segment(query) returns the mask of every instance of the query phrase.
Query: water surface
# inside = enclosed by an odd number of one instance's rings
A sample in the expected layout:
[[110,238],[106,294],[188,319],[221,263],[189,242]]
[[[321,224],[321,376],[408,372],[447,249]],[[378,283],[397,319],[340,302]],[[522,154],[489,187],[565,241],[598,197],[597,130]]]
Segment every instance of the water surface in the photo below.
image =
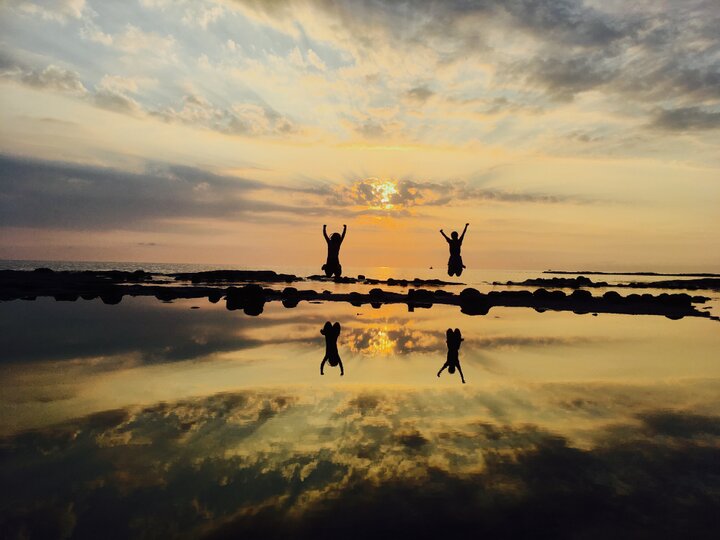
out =
[[[718,323],[707,319],[671,320],[658,316],[583,315],[494,307],[487,316],[468,317],[451,305],[408,311],[405,305],[360,308],[338,303],[302,303],[292,310],[270,302],[261,317],[249,317],[201,299],[163,303],[151,298],[126,298],[116,307],[95,301],[58,302],[48,299],[0,303],[2,477],[2,526],[13,537],[87,538],[172,537],[357,537],[382,534],[423,537],[482,533],[501,536],[605,537],[609,533],[625,536],[711,536],[720,500],[720,335]],[[328,365],[322,377],[319,370],[325,346],[320,330],[326,320],[342,324],[339,347],[346,374]],[[446,358],[445,329],[459,327],[464,338],[459,357],[467,384],[456,374],[436,375]]]

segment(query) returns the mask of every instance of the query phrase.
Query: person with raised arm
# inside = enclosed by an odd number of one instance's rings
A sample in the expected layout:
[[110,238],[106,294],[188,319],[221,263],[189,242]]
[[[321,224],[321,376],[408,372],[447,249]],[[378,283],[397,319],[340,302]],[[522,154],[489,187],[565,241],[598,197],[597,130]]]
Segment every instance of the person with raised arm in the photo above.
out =
[[339,255],[340,247],[345,237],[347,229],[347,225],[343,225],[343,230],[342,234],[336,232],[329,236],[327,233],[327,225],[323,225],[323,235],[327,243],[328,251],[326,263],[321,267],[327,278],[332,276],[339,277],[342,275],[342,267],[339,261]]
[[340,366],[340,375],[343,376],[344,372],[343,365],[339,355],[337,344],[337,340],[339,336],[341,329],[339,322],[332,324],[328,320],[320,331],[321,334],[325,336],[326,346],[325,354],[321,363],[320,370],[321,375],[324,375],[324,366],[326,362],[329,362],[332,367]]
[[459,277],[462,273],[465,266],[463,263],[461,255],[461,246],[468,227],[470,223],[466,223],[462,233],[459,237],[457,231],[453,231],[450,238],[447,236],[441,228],[440,232],[449,245],[450,256],[448,262],[448,275],[451,276],[455,275]]
[[457,327],[454,331],[449,327],[446,332],[446,341],[448,349],[446,362],[437,373],[437,378],[447,368],[449,373],[453,374],[457,368],[460,375],[462,383],[465,384],[465,382],[459,360],[459,348],[464,340],[459,329]]

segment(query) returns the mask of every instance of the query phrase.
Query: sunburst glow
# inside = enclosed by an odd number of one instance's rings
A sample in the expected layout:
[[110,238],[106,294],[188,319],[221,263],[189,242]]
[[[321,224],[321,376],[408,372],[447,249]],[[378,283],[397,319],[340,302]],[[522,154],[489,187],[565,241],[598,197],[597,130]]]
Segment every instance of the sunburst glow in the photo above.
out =
[[392,202],[392,196],[398,194],[397,186],[395,182],[391,180],[378,180],[373,181],[372,187],[373,193],[378,204],[377,207],[384,209],[391,209],[395,206]]

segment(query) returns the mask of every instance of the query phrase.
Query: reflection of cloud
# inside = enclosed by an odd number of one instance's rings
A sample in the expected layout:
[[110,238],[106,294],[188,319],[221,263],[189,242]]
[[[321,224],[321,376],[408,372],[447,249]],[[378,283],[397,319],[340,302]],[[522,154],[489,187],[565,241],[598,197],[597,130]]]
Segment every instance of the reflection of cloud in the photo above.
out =
[[472,346],[481,349],[511,349],[527,347],[573,346],[591,343],[593,340],[582,337],[531,336],[490,336],[478,338],[467,338],[465,348]]
[[[351,327],[345,328],[341,338],[344,344],[351,352],[371,356],[402,355],[417,353],[444,353],[446,349],[444,330],[435,332],[408,327],[405,323],[392,321],[385,324],[357,328]],[[591,339],[579,336],[575,337],[503,335],[470,338],[465,337],[462,352],[482,352],[488,350],[507,350],[523,348],[570,347],[592,343]]]
[[[4,362],[18,364],[37,361],[93,359],[91,363],[83,361],[82,369],[88,372],[117,369],[120,355],[137,362],[153,363],[203,358],[218,353],[292,342],[313,344],[319,337],[317,330],[322,323],[320,317],[315,320],[291,315],[278,319],[265,317],[254,319],[230,317],[226,311],[214,309],[192,311],[188,309],[171,309],[151,299],[143,301],[127,301],[117,306],[106,306],[97,301],[80,301],[76,303],[63,303],[42,300],[3,306],[5,314],[11,310],[16,316],[6,318],[0,342]],[[273,327],[285,327],[280,336]],[[55,320],[52,325],[45,324],[49,318]]]
[[[285,393],[250,392],[219,395],[97,414],[53,427],[4,438],[2,476],[11,490],[3,490],[3,530],[12,534],[80,535],[107,537],[110,530],[123,537],[176,535],[169,523],[188,536],[323,538],[323,531],[352,538],[398,530],[410,537],[460,536],[469,530],[492,537],[518,537],[541,530],[559,538],[591,537],[596,533],[621,535],[641,531],[643,535],[666,537],[669,530],[696,538],[709,536],[720,491],[720,417],[697,413],[622,406],[609,429],[595,429],[595,444],[576,448],[571,439],[540,424],[529,424],[523,412],[518,423],[488,421],[477,402],[486,392],[475,395],[455,393],[453,403],[447,403],[448,394],[397,393],[324,394],[305,399]],[[605,390],[598,386],[586,398],[600,404]],[[66,519],[69,500],[74,519]],[[515,399],[507,395],[506,408]]]
[[349,348],[351,352],[371,356],[403,355],[411,353],[441,351],[444,347],[443,336],[439,333],[432,333],[400,326],[394,327],[390,325],[372,326],[368,328],[347,328],[343,333],[342,337],[343,345]]

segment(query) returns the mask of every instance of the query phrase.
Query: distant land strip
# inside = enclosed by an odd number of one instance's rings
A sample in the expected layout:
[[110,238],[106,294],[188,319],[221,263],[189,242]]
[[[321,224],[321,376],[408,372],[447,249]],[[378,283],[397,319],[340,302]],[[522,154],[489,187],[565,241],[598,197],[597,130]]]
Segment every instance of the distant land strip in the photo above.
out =
[[712,273],[661,273],[648,271],[638,272],[617,272],[595,271],[588,270],[580,271],[548,270],[541,272],[544,274],[575,275],[579,274],[596,275],[622,275],[647,276],[670,277],[720,277],[720,274]]
[[226,286],[227,282],[220,280],[221,285],[210,286],[206,275],[196,281],[191,274],[183,274],[180,280],[169,274],[152,274],[139,270],[134,272],[110,271],[57,272],[47,269],[38,269],[34,271],[0,271],[0,301],[21,300],[32,301],[39,297],[52,297],[57,301],[70,301],[99,299],[106,304],[119,304],[125,296],[153,296],[159,300],[169,302],[177,299],[206,298],[214,304],[224,299],[228,310],[241,310],[248,315],[260,315],[266,302],[279,301],[287,308],[294,308],[302,301],[320,301],[347,302],[354,306],[370,305],[376,309],[385,304],[406,304],[409,311],[439,304],[459,306],[462,313],[470,315],[486,315],[492,307],[526,307],[540,311],[571,311],[577,314],[606,313],[641,315],[661,315],[675,320],[688,316],[720,320],[706,311],[699,311],[694,304],[704,303],[710,299],[704,296],[691,296],[685,293],[673,294],[631,294],[623,297],[615,291],[609,291],[598,297],[586,290],[575,290],[570,294],[557,290],[549,291],[542,287],[534,291],[522,290],[491,291],[485,294],[474,288],[465,288],[458,294],[438,289],[411,288],[404,292],[392,292],[373,287],[368,293],[301,290],[288,285],[282,289],[265,288],[262,284],[283,282],[290,283],[303,279],[270,271],[242,271],[245,280],[255,277],[257,282],[249,282],[240,287]]

